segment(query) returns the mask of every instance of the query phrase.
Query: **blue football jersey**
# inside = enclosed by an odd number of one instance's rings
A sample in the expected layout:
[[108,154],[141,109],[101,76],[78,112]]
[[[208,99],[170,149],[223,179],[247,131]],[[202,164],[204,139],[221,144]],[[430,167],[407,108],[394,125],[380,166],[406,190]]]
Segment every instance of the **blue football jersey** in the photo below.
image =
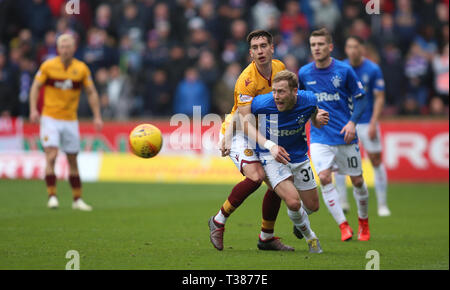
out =
[[[308,149],[305,129],[305,125],[311,116],[317,110],[317,98],[312,92],[302,91],[299,90],[297,94],[297,102],[291,110],[281,112],[277,109],[272,92],[264,95],[259,95],[253,99],[251,107],[252,113],[258,117],[259,127],[260,132],[269,140],[273,141],[284,148],[290,155],[291,163],[299,163],[308,159],[307,154]],[[265,148],[261,148],[257,145],[257,153],[268,152]]]
[[[375,63],[365,58],[359,67],[352,67],[362,83],[366,92],[366,96],[368,103],[359,122],[360,123],[369,123],[372,117],[374,106],[374,91],[385,91],[385,84],[382,72],[379,66]],[[350,65],[349,59],[343,61]]]
[[[318,143],[330,145],[342,145],[347,143],[344,140],[344,134],[340,134],[343,127],[348,123],[352,116],[354,105],[354,99],[359,98],[363,98],[365,93],[362,84],[351,67],[347,64],[333,58],[331,63],[327,68],[321,69],[316,68],[314,61],[300,68],[298,75],[299,77],[299,88],[313,92],[317,98],[319,108],[323,109],[329,112],[329,120],[328,124],[319,129],[311,125],[311,130],[310,143]],[[350,143],[353,144],[358,142],[357,138]]]

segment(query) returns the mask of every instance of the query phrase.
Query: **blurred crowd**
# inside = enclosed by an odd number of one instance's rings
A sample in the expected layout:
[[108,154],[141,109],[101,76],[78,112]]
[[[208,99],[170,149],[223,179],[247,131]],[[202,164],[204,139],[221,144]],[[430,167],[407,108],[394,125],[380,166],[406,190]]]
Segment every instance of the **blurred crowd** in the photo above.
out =
[[[282,60],[289,70],[296,72],[303,65],[311,61],[308,44],[308,35],[314,29],[325,26],[333,33],[335,45],[334,57],[343,60],[345,39],[348,35],[357,35],[367,41],[367,56],[381,66],[386,82],[386,98],[385,115],[448,115],[449,85],[449,0],[380,0],[380,14],[367,14],[365,6],[368,0],[287,0],[283,1],[261,0],[143,0],[79,1],[66,10],[66,0],[0,0],[0,114],[28,116],[28,94],[35,73],[41,62],[56,55],[55,39],[62,33],[73,33],[77,40],[76,57],[86,62],[90,68],[99,94],[103,116],[107,119],[125,120],[131,118],[169,116],[176,113],[192,114],[193,105],[202,105],[202,114],[212,113],[225,114],[232,108],[234,84],[242,70],[249,63],[246,36],[252,29],[266,29],[274,35],[275,58]],[[81,117],[91,115],[86,100],[82,96],[79,111]],[[67,14],[77,9],[79,13]]]

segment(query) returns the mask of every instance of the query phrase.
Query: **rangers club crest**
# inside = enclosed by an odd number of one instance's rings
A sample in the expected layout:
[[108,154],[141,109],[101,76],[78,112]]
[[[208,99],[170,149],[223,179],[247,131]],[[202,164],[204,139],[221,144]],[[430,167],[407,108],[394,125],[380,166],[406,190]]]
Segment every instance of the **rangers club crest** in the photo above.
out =
[[302,116],[298,116],[297,118],[297,122],[300,126],[301,125],[305,122],[304,115],[300,115]]
[[336,75],[334,76],[333,76],[331,80],[334,87],[336,88],[340,87],[342,80],[340,77],[341,76]]

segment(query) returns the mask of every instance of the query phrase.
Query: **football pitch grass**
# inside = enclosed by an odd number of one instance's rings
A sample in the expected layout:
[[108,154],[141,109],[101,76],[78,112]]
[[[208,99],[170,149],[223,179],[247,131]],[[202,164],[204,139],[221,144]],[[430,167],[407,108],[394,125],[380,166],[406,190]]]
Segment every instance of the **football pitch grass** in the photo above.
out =
[[[292,233],[292,224],[287,215],[285,204],[281,207],[276,226],[276,235],[282,237],[283,242],[296,248],[296,252],[270,252],[258,250],[256,246],[261,223],[261,203],[265,189],[264,185],[246,200],[228,220],[224,238],[224,250],[220,252],[213,248],[209,240],[208,218],[216,213],[230,192],[232,185],[153,184],[135,183],[83,183],[84,200],[95,208],[92,212],[80,212],[71,210],[71,192],[67,182],[59,181],[57,185],[60,208],[52,211],[46,207],[46,193],[43,181],[10,180],[0,180],[0,269],[64,269],[69,261],[65,254],[70,250],[77,250],[80,256],[80,269],[124,269],[241,270],[364,269],[370,260],[365,254],[371,249],[379,252],[380,270],[395,269],[449,269],[449,184],[390,184],[388,198],[392,216],[381,218],[376,215],[376,197],[370,187],[370,212],[371,240],[367,242],[356,241],[356,234],[351,242],[341,242],[339,229],[321,200],[321,209],[310,217],[313,229],[319,237],[324,252],[320,254],[309,254],[305,240],[297,240]],[[349,187],[349,199],[353,207],[347,217],[355,233],[357,229],[357,217],[356,206]]]

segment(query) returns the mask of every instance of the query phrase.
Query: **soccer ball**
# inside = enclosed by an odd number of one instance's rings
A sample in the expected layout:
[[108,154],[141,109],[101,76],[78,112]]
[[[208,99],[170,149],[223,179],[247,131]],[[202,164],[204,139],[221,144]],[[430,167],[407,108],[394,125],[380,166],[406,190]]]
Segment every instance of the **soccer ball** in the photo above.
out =
[[161,132],[156,126],[149,124],[140,124],[133,129],[130,133],[129,138],[130,147],[132,152],[139,157],[146,158],[152,158],[158,154],[162,146],[163,141]]

